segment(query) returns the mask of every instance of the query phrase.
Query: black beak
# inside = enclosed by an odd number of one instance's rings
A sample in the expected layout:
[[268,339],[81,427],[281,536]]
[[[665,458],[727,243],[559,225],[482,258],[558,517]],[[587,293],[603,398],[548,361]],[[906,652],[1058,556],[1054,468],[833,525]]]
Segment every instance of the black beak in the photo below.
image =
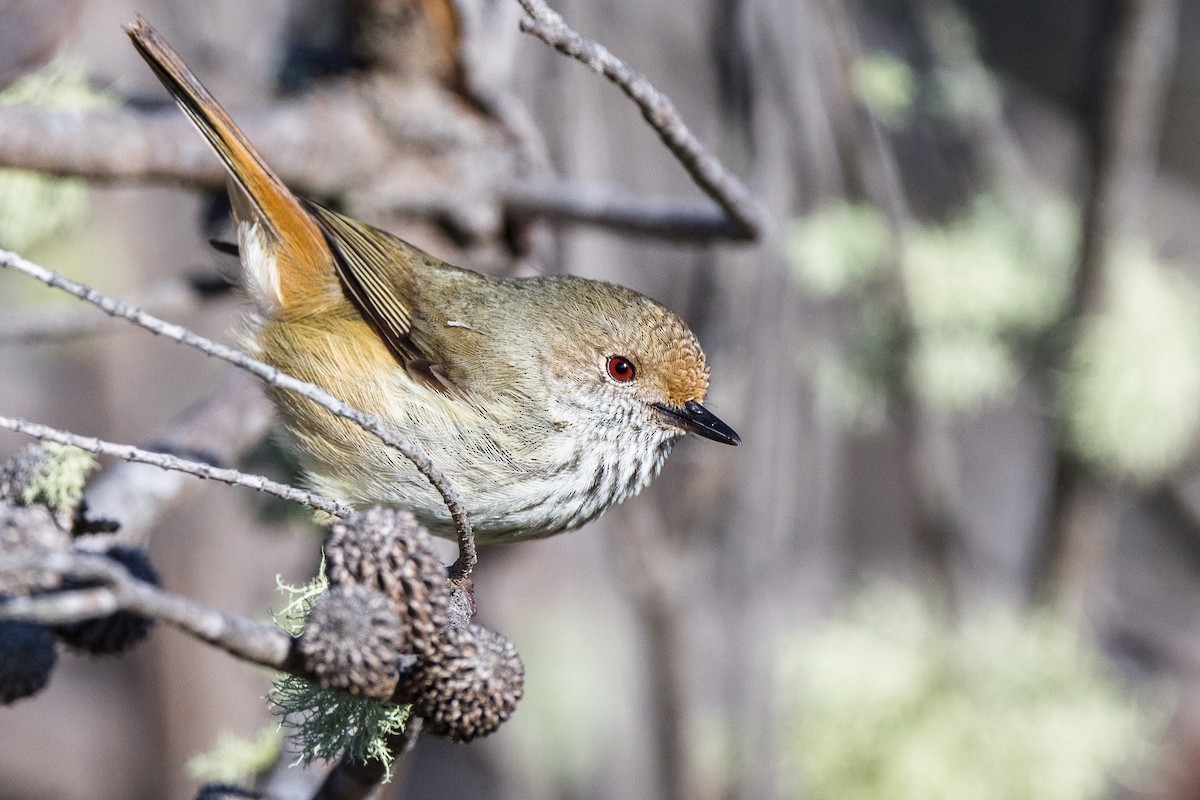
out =
[[659,403],[655,405],[671,422],[685,430],[715,441],[731,445],[738,445],[741,439],[736,432],[703,406],[695,401],[687,401],[681,408]]

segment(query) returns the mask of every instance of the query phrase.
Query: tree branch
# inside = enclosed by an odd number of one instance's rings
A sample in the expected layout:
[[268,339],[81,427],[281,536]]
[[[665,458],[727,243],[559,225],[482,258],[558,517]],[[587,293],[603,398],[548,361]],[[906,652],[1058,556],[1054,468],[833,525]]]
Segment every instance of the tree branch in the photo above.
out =
[[148,451],[131,445],[113,443],[93,437],[84,436],[15,418],[0,416],[0,428],[6,429],[42,440],[75,447],[95,454],[112,456],[124,461],[151,465],[162,469],[187,473],[201,478],[254,489],[340,518],[352,513],[351,509],[337,502],[308,491],[272,480],[263,476],[244,473],[233,469],[215,467],[207,463],[182,458],[166,453]]
[[564,19],[541,0],[518,0],[530,17],[521,21],[521,30],[534,36],[563,53],[575,58],[613,82],[638,106],[647,121],[700,188],[720,206],[736,226],[737,238],[754,241],[762,236],[767,226],[767,213],[741,182],[723,167],[686,125],[670,98],[658,91],[644,75],[634,71],[600,44],[582,36],[567,25]]
[[102,294],[93,289],[26,260],[11,251],[0,250],[0,267],[12,269],[95,305],[111,316],[126,320],[167,339],[192,347],[206,354],[223,360],[258,377],[267,384],[290,391],[319,405],[337,416],[351,421],[406,457],[441,495],[458,532],[459,556],[451,570],[451,577],[458,583],[469,574],[477,560],[474,537],[461,500],[450,482],[416,442],[388,428],[377,418],[354,408],[314,384],[297,379],[239,350],[215,342],[192,332],[181,326],[163,321],[133,306]]
[[[106,181],[149,180],[217,188],[224,185],[225,169],[204,139],[193,132],[189,121],[174,111],[90,111],[8,106],[0,108],[0,166],[34,170],[48,174]],[[321,93],[299,102],[281,103],[267,110],[238,116],[250,136],[265,151],[293,187],[317,194],[334,195],[376,173],[392,146],[379,130],[364,103],[351,94],[339,99]],[[337,142],[336,158],[328,151]]]
[[273,624],[255,622],[230,615],[136,579],[122,566],[103,556],[75,551],[40,551],[0,556],[0,574],[34,569],[49,571],[80,580],[102,582],[104,586],[28,597],[19,596],[0,599],[0,618],[25,620],[47,625],[58,625],[106,616],[117,611],[129,611],[173,625],[195,638],[213,645],[245,661],[305,676],[291,655],[293,637]]

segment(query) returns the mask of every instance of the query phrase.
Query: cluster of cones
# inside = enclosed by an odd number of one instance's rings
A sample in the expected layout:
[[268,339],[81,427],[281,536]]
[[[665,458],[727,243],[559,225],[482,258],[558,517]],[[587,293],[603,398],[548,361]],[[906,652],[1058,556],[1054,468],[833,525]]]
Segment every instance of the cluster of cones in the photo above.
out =
[[380,700],[412,703],[414,714],[423,718],[425,731],[457,741],[468,741],[489,734],[510,717],[523,693],[524,668],[514,646],[499,634],[468,621],[468,614],[452,614],[445,567],[432,549],[429,536],[408,512],[374,507],[335,524],[325,544],[326,570],[331,589],[316,600],[296,647],[306,671],[321,685]]

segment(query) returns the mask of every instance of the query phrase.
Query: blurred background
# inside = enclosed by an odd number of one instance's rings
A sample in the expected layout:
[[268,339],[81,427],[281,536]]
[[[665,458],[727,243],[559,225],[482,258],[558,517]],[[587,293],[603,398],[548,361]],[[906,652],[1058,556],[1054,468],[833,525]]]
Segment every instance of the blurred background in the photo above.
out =
[[[1200,3],[1175,0],[866,0],[684,0],[674,3],[560,1],[555,8],[671,95],[691,127],[769,207],[775,223],[758,243],[597,220],[564,200],[623,190],[693,209],[702,196],[626,98],[604,79],[519,32],[516,0],[209,0],[0,0],[0,246],[226,342],[235,339],[244,303],[222,283],[238,266],[205,243],[227,234],[220,168],[131,49],[119,26],[140,11],[170,40],[293,186],[394,231],[450,261],[495,273],[565,272],[622,283],[664,301],[696,329],[713,367],[712,407],[743,436],[739,449],[685,440],[650,489],[581,531],[538,542],[483,550],[474,579],[481,620],[513,640],[527,665],[527,692],[513,720],[486,741],[462,747],[423,737],[382,796],[424,798],[925,798],[1200,798],[1200,154]],[[0,800],[192,797],[204,779],[243,779],[272,758],[276,723],[264,701],[272,678],[161,626],[146,645],[115,661],[66,655],[45,692],[0,711]],[[256,386],[199,354],[114,323],[17,275],[0,272],[0,413],[119,441],[163,445],[288,479],[288,461],[268,438],[269,412]],[[283,604],[275,578],[302,583],[316,570],[321,532],[304,513],[233,488],[106,464],[89,498],[146,542],[168,589],[256,619]],[[16,453],[27,441],[0,433],[0,457]]]

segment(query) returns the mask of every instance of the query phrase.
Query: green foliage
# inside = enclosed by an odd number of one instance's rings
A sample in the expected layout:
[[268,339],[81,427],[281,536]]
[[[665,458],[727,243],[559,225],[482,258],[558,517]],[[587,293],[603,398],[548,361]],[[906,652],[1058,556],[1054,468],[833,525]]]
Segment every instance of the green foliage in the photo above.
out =
[[832,297],[860,287],[883,268],[890,241],[887,219],[872,205],[842,202],[826,206],[804,218],[793,222],[787,235],[785,245],[794,276],[809,293],[820,298]]
[[82,499],[87,477],[97,466],[94,456],[78,448],[46,442],[42,449],[42,460],[37,472],[33,474],[23,492],[22,500],[27,504],[43,503],[57,513],[71,514]]
[[916,91],[916,81],[910,66],[901,59],[886,53],[874,53],[859,59],[855,64],[852,76],[852,88],[855,96],[883,125],[893,128],[901,128],[907,125],[911,119]]
[[[390,737],[403,731],[411,707],[361,698],[318,686],[290,675],[282,675],[271,690],[270,700],[274,711],[282,720],[282,725],[292,729],[300,750],[297,762],[307,764],[315,760],[336,759],[344,753],[358,760],[378,760],[385,768],[385,781],[390,780],[393,755],[387,741]],[[316,599],[329,588],[323,560],[314,580],[302,586],[290,586],[277,577],[278,590],[288,599],[285,606],[273,615],[277,624],[294,636],[299,636]]]
[[1200,291],[1182,275],[1156,261],[1145,248],[1128,247],[1121,251],[1108,268],[1109,289],[1104,313],[1086,321],[1072,357],[1061,401],[1070,443],[1078,453],[1094,463],[1147,482],[1165,476],[1187,456],[1200,430]]
[[[78,226],[85,219],[88,208],[88,196],[85,182],[77,179],[52,178],[28,171],[4,169],[0,171],[0,246],[10,249],[23,250],[61,231]],[[63,60],[56,60],[41,69],[24,77],[0,92],[0,105],[25,104],[48,108],[83,109],[109,108],[115,105],[115,100],[107,94],[93,89],[88,83],[86,74],[79,64]]]
[[282,728],[272,724],[266,726],[251,738],[243,738],[228,734],[222,734],[213,748],[208,752],[195,756],[187,762],[188,775],[197,780],[231,784],[242,783],[265,771],[274,763],[283,745]]
[[1147,760],[1161,717],[1127,696],[1092,650],[1080,641],[1072,625],[1048,613],[1020,616],[992,614],[955,628],[912,594],[894,588],[869,591],[851,614],[813,635],[792,637],[782,646],[775,680],[788,773],[797,777],[790,795],[821,800],[1092,800],[1104,797],[1110,784]]

